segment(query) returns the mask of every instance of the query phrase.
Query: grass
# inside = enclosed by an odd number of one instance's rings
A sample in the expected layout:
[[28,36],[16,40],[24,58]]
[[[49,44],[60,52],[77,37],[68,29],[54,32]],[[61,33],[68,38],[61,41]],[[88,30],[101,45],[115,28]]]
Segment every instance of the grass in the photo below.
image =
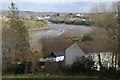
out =
[[46,29],[51,28],[47,25],[49,24],[47,24],[42,21],[29,20],[25,20],[24,24],[25,22],[25,26],[27,26],[31,32],[31,30],[33,30]]
[[82,41],[82,38],[73,38],[68,40],[80,42]]
[[70,18],[70,20],[74,21],[75,20],[77,19],[75,18]]
[[41,21],[34,21],[34,23],[40,25],[45,24]]
[[27,78],[31,79],[35,78],[34,79],[36,78],[37,80],[38,78],[41,79],[50,79],[48,80],[52,79],[51,80],[55,79],[59,80],[57,79],[68,80],[117,80],[115,79],[105,79],[93,77],[87,77],[73,76],[57,76],[43,75],[30,75],[24,74],[26,75],[9,75],[3,76],[3,79],[16,79],[17,80],[21,78],[23,79],[24,78],[29,79]]
[[[43,21],[30,20],[24,20],[24,24],[30,31],[33,30],[48,29],[50,28],[47,23],[46,23]],[[8,24],[7,25],[6,21],[3,20],[3,26],[7,28],[10,28]]]
[[0,74],[0,80],[2,79],[2,76]]

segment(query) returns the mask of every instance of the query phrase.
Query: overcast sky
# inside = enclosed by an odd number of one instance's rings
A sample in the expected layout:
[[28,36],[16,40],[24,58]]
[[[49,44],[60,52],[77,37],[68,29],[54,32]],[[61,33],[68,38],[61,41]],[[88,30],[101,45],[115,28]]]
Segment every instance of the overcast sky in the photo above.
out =
[[120,1],[120,0],[2,0],[2,2],[13,2],[11,1],[16,2],[64,2],[62,3],[71,2],[111,2]]
[[8,10],[8,6],[9,7],[11,2],[14,2],[20,11],[27,11],[42,12],[62,12],[73,13],[77,12],[75,13],[89,13],[91,9],[91,7],[93,4],[93,2],[108,2],[105,4],[109,5],[114,1],[114,2],[119,0],[3,0],[2,0],[3,4],[2,2],[2,9],[4,10]]

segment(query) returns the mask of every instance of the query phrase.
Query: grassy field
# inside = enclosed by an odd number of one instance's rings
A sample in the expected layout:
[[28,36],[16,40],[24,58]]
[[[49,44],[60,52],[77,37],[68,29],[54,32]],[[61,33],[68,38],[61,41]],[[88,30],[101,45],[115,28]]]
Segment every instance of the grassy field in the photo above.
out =
[[[43,21],[29,20],[24,20],[24,23],[25,25],[30,31],[33,30],[48,29],[50,28],[47,23],[48,22]],[[2,26],[7,27],[5,28],[10,28],[8,24],[9,18],[7,18],[1,19],[0,17],[0,20],[4,21],[3,22]]]
[[38,29],[36,30],[40,29],[44,29],[49,28],[48,24],[43,21],[39,21],[31,20],[25,20],[25,22],[24,22],[26,27],[27,27],[31,30],[35,30]]
[[34,21],[34,23],[40,25],[45,24],[41,21]]
[[0,80],[2,79],[2,76],[0,74]]
[[64,80],[117,80],[115,79],[106,79],[91,77],[87,77],[73,76],[57,76],[43,75],[9,75],[7,76],[7,75],[2,77],[4,78],[2,80],[12,79],[16,80],[20,79],[20,80],[24,79],[28,80],[32,79],[33,80],[39,79],[39,80],[43,79],[41,80],[47,80],[45,79],[50,80],[54,80],[52,79],[57,80],[61,79]]

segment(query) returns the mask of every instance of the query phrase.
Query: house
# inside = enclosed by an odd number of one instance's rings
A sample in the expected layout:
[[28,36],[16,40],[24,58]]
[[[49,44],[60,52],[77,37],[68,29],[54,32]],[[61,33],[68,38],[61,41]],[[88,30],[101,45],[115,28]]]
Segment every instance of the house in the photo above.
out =
[[40,20],[44,20],[44,18],[39,16],[37,16],[37,20],[39,21]]
[[6,18],[7,17],[3,15],[2,18]]
[[83,17],[83,15],[79,13],[75,15],[77,16],[75,17]]
[[75,43],[69,47],[64,51],[55,51],[51,53],[51,57],[57,58],[56,59],[56,63],[57,62],[65,60],[65,65],[68,66],[66,65],[71,65],[78,59],[76,58],[80,58],[85,57],[85,53],[81,50],[81,48]]
[[69,47],[65,50],[66,54],[65,59],[65,65],[70,65],[74,63],[77,59],[78,58],[86,57],[85,56],[85,54],[81,48],[75,43]]
[[29,15],[27,15],[27,19],[30,20],[32,20],[32,17]]
[[46,20],[50,19],[50,16],[47,16],[43,18]]
[[56,62],[63,61],[65,57],[65,51],[55,51],[51,53],[51,57],[55,57],[56,58]]

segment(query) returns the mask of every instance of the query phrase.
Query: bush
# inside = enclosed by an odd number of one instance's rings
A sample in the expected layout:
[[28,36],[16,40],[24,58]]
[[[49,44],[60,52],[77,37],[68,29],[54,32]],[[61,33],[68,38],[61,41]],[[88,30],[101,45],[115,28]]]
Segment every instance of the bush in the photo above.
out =
[[23,64],[17,65],[19,64],[10,64],[12,65],[8,65],[3,71],[3,74],[20,74],[24,73],[25,65]]
[[102,68],[99,73],[99,77],[108,78],[117,78],[118,77],[117,73],[118,74],[116,70],[117,69],[110,67],[112,68],[107,69],[109,68]]
[[[96,68],[94,66],[94,61],[90,59],[86,58],[85,65],[85,73],[87,76],[91,76],[92,75],[93,76],[94,75],[94,71],[96,71]],[[92,73],[92,74],[91,75],[91,73]]]
[[85,62],[85,65],[86,71],[94,70],[94,61],[91,60],[87,58]]
[[52,74],[59,74],[63,72],[63,64],[65,63],[61,62],[57,63],[58,62],[46,62],[44,66],[44,70],[43,68],[42,72]]
[[78,62],[74,62],[71,67],[72,72],[75,73],[80,73],[80,72],[84,73],[85,71],[85,64],[81,62],[77,61]]
[[89,35],[85,35],[84,37],[83,35],[82,41],[92,41],[92,37]]
[[[85,60],[81,59],[83,60],[78,60],[71,65],[72,66],[67,66],[64,71],[70,74],[77,74],[90,75],[92,71],[92,73],[93,73],[94,70],[95,72],[94,65],[94,61],[93,61],[89,59],[83,59]],[[92,74],[92,75],[93,75],[93,74]]]

